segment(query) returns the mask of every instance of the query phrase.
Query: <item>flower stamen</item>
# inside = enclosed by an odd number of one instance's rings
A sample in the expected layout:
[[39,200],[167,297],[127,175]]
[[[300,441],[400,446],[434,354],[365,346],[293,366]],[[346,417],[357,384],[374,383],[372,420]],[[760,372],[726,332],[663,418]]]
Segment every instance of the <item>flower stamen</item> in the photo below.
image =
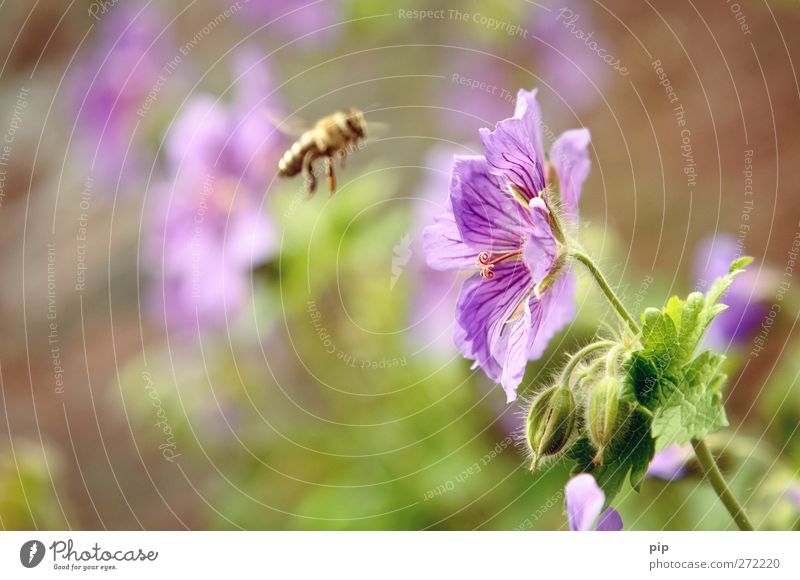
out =
[[480,271],[480,275],[485,279],[490,280],[494,278],[493,266],[497,264],[520,255],[522,252],[522,247],[520,249],[505,253],[495,257],[491,254],[487,252],[480,252],[476,261],[476,265]]

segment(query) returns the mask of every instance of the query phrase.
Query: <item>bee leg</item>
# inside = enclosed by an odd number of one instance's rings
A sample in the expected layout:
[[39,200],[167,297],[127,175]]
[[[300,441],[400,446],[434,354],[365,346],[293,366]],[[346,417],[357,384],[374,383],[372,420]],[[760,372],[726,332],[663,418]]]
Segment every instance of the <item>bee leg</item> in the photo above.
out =
[[313,194],[316,188],[316,177],[314,173],[313,163],[314,159],[313,151],[308,151],[303,159],[302,168],[303,173],[306,183],[306,190],[309,195]]
[[332,157],[326,157],[325,162],[325,166],[327,179],[330,192],[331,196],[333,194],[336,188],[336,181],[334,171],[334,161]]

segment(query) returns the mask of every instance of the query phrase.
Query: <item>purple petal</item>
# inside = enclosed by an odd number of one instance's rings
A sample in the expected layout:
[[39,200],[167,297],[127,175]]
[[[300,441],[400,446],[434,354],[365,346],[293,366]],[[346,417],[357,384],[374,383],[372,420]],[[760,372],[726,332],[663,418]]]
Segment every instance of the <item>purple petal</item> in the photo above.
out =
[[599,518],[596,528],[597,531],[621,531],[623,528],[623,523],[620,514],[612,508],[608,508]]
[[492,355],[502,369],[500,378],[500,382],[507,396],[507,402],[511,403],[516,399],[518,387],[523,378],[527,364],[532,330],[532,316],[529,303],[526,299],[521,305],[521,312],[516,320],[506,323],[495,343],[491,345]]
[[691,455],[692,451],[690,445],[682,446],[674,444],[656,453],[649,465],[647,473],[648,476],[666,480],[672,480],[680,478],[685,474],[687,461]]
[[585,128],[566,131],[556,140],[551,149],[550,156],[550,161],[555,169],[559,182],[559,189],[562,205],[567,214],[573,218],[577,217],[578,204],[584,182],[588,176],[591,165],[588,153],[588,147],[590,140],[590,132]]
[[570,479],[565,488],[566,506],[569,526],[572,531],[590,531],[594,529],[594,525],[601,513],[605,500],[605,495],[591,475],[586,473],[582,473]]
[[461,234],[455,220],[449,199],[445,212],[434,219],[434,224],[426,228],[423,233],[423,246],[428,266],[437,270],[462,270],[474,268],[479,252],[462,242]]
[[[503,376],[502,362],[515,362],[514,354],[520,340],[525,340],[524,332],[514,324],[508,328],[507,322],[518,310],[532,287],[532,282],[529,271],[520,260],[498,263],[494,270],[494,279],[488,280],[476,274],[465,282],[456,308],[456,321],[459,328],[455,334],[456,345],[465,357],[474,360],[493,381],[500,382]],[[506,371],[505,387],[509,398],[516,387],[512,382],[516,379],[517,369]],[[501,337],[506,331],[513,335],[501,341]],[[508,353],[508,349],[514,349],[514,353]],[[520,320],[524,320],[524,313]]]
[[576,285],[575,275],[570,269],[561,273],[552,286],[545,291],[538,302],[534,296],[531,300],[531,309],[540,312],[539,321],[529,353],[530,359],[535,360],[541,358],[549,342],[555,334],[559,332],[576,317],[575,291]]
[[541,115],[534,90],[530,92],[520,91],[518,96],[515,117],[498,122],[494,131],[481,128],[480,133],[486,158],[494,173],[505,178],[528,199],[534,199],[545,187],[543,153],[541,135]]
[[524,250],[524,258],[531,272],[535,284],[540,284],[552,269],[557,255],[557,243],[552,230],[549,219],[549,212],[543,200],[539,198],[535,198],[530,201],[530,214],[533,228],[528,232]]
[[491,173],[485,159],[481,157],[470,157],[456,156],[450,188],[450,199],[458,229],[464,242],[476,250],[499,254],[518,250],[529,227],[528,213],[522,204],[511,195],[502,185],[498,178]]

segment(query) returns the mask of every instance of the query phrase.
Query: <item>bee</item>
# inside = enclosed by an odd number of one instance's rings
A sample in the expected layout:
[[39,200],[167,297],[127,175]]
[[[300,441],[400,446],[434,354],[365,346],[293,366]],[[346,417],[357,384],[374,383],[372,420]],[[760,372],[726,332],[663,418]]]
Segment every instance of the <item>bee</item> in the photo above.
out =
[[292,177],[302,172],[306,180],[308,194],[313,194],[317,185],[317,179],[314,170],[314,164],[317,159],[324,158],[325,168],[329,190],[332,195],[336,188],[334,165],[335,157],[341,157],[343,167],[349,150],[355,147],[366,138],[366,124],[363,113],[355,108],[348,108],[325,117],[316,122],[313,127],[304,132],[300,136],[284,154],[278,163],[278,177]]

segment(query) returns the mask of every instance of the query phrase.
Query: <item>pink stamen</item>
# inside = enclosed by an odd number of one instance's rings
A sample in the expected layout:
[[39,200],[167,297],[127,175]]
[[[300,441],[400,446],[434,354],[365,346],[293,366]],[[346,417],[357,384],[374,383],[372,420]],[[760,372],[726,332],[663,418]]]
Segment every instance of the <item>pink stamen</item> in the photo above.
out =
[[504,261],[515,257],[521,255],[522,251],[522,248],[494,257],[489,252],[481,252],[476,261],[476,265],[479,269],[482,277],[488,280],[493,279],[495,275],[493,271],[493,266]]

